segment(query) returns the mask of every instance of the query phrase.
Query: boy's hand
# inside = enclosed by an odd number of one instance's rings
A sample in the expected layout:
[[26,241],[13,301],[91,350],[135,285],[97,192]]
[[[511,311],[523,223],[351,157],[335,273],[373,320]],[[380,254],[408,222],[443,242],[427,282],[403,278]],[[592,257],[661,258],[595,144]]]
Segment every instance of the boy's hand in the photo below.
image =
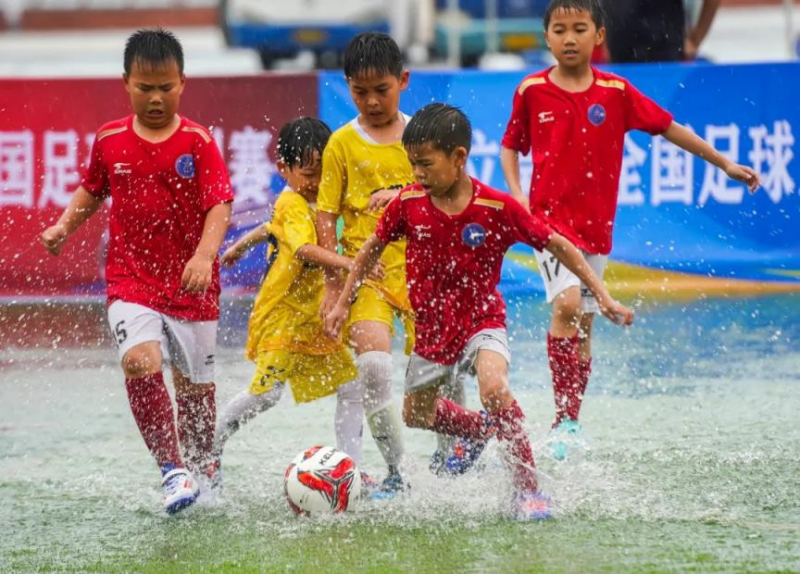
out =
[[40,239],[43,245],[48,252],[55,256],[59,255],[62,248],[68,236],[67,230],[61,225],[57,224],[48,228],[41,234]]
[[615,324],[623,326],[628,326],[632,324],[634,319],[634,312],[630,309],[616,301],[610,297],[604,301],[600,301],[600,310],[603,315]]
[[747,166],[734,164],[732,162],[729,167],[725,170],[726,175],[730,178],[746,184],[750,193],[754,193],[760,185],[759,177],[755,170]]
[[367,278],[373,281],[380,282],[385,278],[385,266],[383,262],[379,260],[371,270],[368,274]]
[[200,254],[196,253],[187,263],[182,276],[181,283],[182,288],[188,291],[198,292],[204,291],[211,285],[212,277],[213,262],[214,258],[206,254]]
[[333,309],[338,301],[338,300],[343,288],[343,283],[340,278],[335,281],[325,281],[325,291],[319,313],[324,322],[327,316]]
[[384,190],[377,191],[371,194],[367,209],[369,211],[378,211],[384,207],[399,194],[399,190],[383,189]]
[[325,316],[324,321],[325,322],[324,329],[327,336],[332,339],[338,340],[342,329],[348,316],[349,310],[346,306],[336,303],[330,312]]
[[221,257],[220,261],[223,266],[229,267],[235,265],[241,258],[244,254],[244,250],[240,248],[235,245],[233,245],[226,250]]

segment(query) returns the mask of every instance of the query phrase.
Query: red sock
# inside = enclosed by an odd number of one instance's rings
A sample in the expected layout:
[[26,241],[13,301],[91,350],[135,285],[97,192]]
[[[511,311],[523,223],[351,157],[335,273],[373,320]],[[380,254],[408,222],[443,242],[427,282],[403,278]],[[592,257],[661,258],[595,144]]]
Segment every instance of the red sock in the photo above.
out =
[[524,423],[525,419],[524,413],[515,399],[511,406],[493,411],[491,416],[497,428],[497,440],[508,443],[510,453],[513,459],[514,471],[514,486],[519,489],[530,490],[538,490],[538,483],[535,468],[535,463]]
[[163,373],[159,372],[143,377],[131,379],[126,379],[125,384],[132,412],[141,434],[148,448],[159,466],[171,465],[182,467],[183,463],[179,453],[171,400],[164,382]]
[[560,338],[555,337],[548,333],[547,348],[553,383],[556,412],[554,427],[561,423],[564,418],[571,417],[570,412],[578,412],[580,408],[579,392],[580,388],[579,376],[579,345],[577,336]]
[[191,393],[181,393],[176,395],[178,435],[183,453],[190,471],[197,472],[210,461],[215,428],[216,418],[215,385],[210,383],[205,390],[193,389]]
[[571,419],[577,421],[588,384],[591,371],[591,359],[590,357],[587,361],[579,360],[578,379],[577,392],[575,397],[570,402],[567,409],[567,416]]
[[436,402],[436,414],[433,429],[437,433],[468,438],[484,438],[486,433],[486,425],[483,417],[479,412],[467,409],[459,405],[448,399],[440,398]]

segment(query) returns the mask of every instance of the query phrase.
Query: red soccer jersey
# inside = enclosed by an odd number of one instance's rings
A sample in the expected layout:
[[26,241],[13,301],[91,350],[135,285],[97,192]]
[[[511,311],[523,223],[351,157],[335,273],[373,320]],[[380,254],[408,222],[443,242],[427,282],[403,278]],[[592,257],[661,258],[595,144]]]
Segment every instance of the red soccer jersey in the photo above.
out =
[[533,165],[533,174],[530,191],[530,207],[532,212],[539,215],[557,231],[585,251],[595,254],[608,254],[611,250],[625,132],[637,129],[654,135],[663,133],[673,121],[673,116],[641,93],[626,80],[615,75],[592,68],[595,80],[588,90],[578,93],[570,93],[556,86],[549,79],[549,69],[528,76],[520,85],[514,95],[512,114],[502,141],[504,147],[526,154],[531,150]]
[[204,226],[206,212],[215,205],[233,200],[233,193],[225,163],[214,141],[206,129],[184,118],[176,132],[162,143],[151,143],[138,136],[133,129],[133,116],[105,124],[97,134],[92,150],[91,161],[82,179],[83,188],[95,196],[112,198],[109,227],[110,239],[106,264],[106,278],[109,304],[117,299],[139,304],[171,316],[193,321],[215,320],[219,317],[219,261],[214,262],[212,284],[205,292],[190,292],[181,288],[181,278],[186,265],[198,246]]
[[415,314],[416,334],[415,352],[426,359],[444,364],[452,364],[457,360],[470,338],[484,328],[505,328],[505,304],[497,289],[504,255],[511,245],[520,241],[541,250],[550,242],[551,230],[541,220],[531,215],[514,199],[473,179],[473,195],[467,208],[459,215],[448,215],[434,206],[428,194],[419,186],[410,187],[388,205],[377,227],[376,235],[385,244],[407,237],[406,270],[410,301]]

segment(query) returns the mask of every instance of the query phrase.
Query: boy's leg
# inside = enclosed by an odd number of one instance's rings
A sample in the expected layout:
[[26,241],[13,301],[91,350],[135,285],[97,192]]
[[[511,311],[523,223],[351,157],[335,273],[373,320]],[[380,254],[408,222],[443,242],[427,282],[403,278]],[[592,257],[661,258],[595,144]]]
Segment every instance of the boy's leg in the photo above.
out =
[[113,338],[118,349],[125,378],[125,385],[132,413],[146,445],[164,474],[175,468],[183,468],[183,462],[180,456],[172,403],[164,381],[162,370],[163,360],[162,354],[163,322],[160,314],[144,306],[117,300],[108,307],[108,318]]
[[337,448],[345,453],[353,459],[357,467],[360,467],[362,460],[362,445],[364,410],[363,399],[363,391],[357,378],[337,388],[337,402],[334,423]]
[[164,474],[176,468],[182,468],[184,464],[179,452],[178,439],[175,427],[172,403],[164,381],[162,370],[162,360],[160,342],[150,341],[136,345],[126,352],[122,360],[126,388],[132,413],[146,445]]
[[578,334],[581,321],[581,296],[580,287],[572,286],[557,294],[552,302],[553,310],[550,330],[547,337],[547,350],[553,384],[556,413],[553,427],[559,426],[568,415],[576,400],[579,390],[579,345]]
[[387,324],[377,321],[362,321],[352,323],[349,331],[351,343],[357,356],[358,379],[364,393],[364,409],[370,429],[391,474],[397,473],[404,451],[400,418],[393,400],[391,379],[392,371],[391,342],[391,330]]
[[279,401],[283,392],[284,384],[275,382],[271,389],[263,393],[255,394],[249,389],[243,390],[235,396],[226,404],[218,418],[214,438],[213,456],[219,458],[228,439],[244,425],[257,415],[275,406]]
[[215,383],[193,383],[176,365],[172,369],[177,408],[177,430],[183,456],[190,471],[197,475],[207,472],[205,466],[211,462],[216,416]]
[[591,341],[594,313],[587,313],[582,316],[580,329],[578,334],[579,346],[578,380],[577,391],[575,398],[568,407],[567,412],[567,416],[571,419],[577,421],[579,416],[581,406],[587,389],[591,371]]
[[486,349],[479,349],[475,363],[475,368],[477,372],[479,389],[482,403],[489,412],[496,427],[496,435],[499,441],[507,445],[513,467],[513,478],[514,486],[517,491],[533,492],[539,490],[532,450],[525,426],[524,414],[512,393],[508,381],[508,358],[495,351]]
[[212,453],[216,420],[215,371],[215,361],[217,321],[187,321],[164,315],[164,321],[166,326],[165,331],[172,368],[177,407],[177,430],[185,461],[189,469],[198,476],[204,475],[211,479],[217,470]]

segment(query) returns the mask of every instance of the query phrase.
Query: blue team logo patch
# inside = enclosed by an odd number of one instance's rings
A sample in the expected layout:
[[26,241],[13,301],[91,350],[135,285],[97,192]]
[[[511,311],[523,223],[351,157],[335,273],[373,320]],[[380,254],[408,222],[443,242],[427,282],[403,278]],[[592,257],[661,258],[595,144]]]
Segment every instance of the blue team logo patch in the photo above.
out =
[[177,159],[175,165],[176,172],[183,178],[192,178],[195,174],[195,167],[193,157],[191,154],[184,154]]
[[605,122],[606,118],[606,111],[604,107],[600,104],[594,104],[589,107],[587,115],[589,122],[595,126],[599,126]]
[[486,231],[483,226],[477,223],[469,223],[462,229],[462,241],[468,246],[474,248],[478,247],[484,243],[486,239]]

